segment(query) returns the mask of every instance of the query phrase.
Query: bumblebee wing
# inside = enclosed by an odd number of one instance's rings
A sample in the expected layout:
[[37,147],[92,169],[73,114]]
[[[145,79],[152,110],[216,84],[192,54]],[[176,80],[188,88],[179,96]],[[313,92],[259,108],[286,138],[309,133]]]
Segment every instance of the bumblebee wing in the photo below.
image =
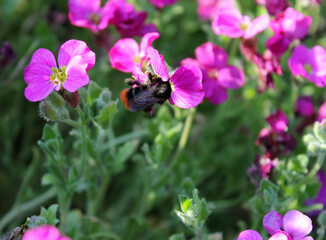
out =
[[129,101],[129,110],[133,112],[136,112],[145,110],[154,106],[154,104],[160,101],[160,98],[153,96],[153,95],[152,91],[148,91],[146,90],[139,93],[131,99]]

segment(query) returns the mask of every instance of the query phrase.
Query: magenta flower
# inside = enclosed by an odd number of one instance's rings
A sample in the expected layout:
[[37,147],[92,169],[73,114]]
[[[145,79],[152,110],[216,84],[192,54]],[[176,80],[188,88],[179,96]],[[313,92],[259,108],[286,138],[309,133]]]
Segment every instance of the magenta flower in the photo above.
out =
[[317,121],[322,122],[325,118],[326,120],[326,102],[324,103],[323,103],[319,109],[318,114]]
[[288,125],[289,121],[287,117],[281,110],[277,110],[274,114],[271,114],[268,118],[267,116],[266,120],[270,125],[273,131],[277,133],[282,133],[287,131],[288,127]]
[[160,55],[157,50],[152,47],[148,47],[147,51],[149,56],[151,66],[157,76],[161,78],[163,82],[169,81],[171,86],[171,96],[168,101],[173,105],[175,105],[181,108],[186,109],[194,107],[201,103],[204,97],[204,93],[202,85],[202,73],[198,67],[193,65],[184,65],[180,67],[172,74],[171,79],[170,76],[169,71],[165,64],[163,56]]
[[148,33],[144,35],[141,41],[140,45],[134,40],[130,38],[121,39],[114,44],[109,53],[110,58],[110,62],[113,68],[123,72],[128,72],[133,73],[134,76],[141,76],[142,81],[147,79],[147,76],[140,73],[139,69],[143,69],[146,64],[147,49],[152,43],[155,39],[159,37],[160,34],[156,32],[152,33]]
[[87,85],[89,81],[87,71],[93,67],[95,63],[95,53],[89,49],[85,42],[77,40],[69,40],[63,44],[60,48],[58,56],[58,61],[59,69],[54,56],[49,50],[41,48],[36,51],[33,55],[30,64],[25,68],[24,75],[24,79],[28,86],[25,89],[25,97],[30,101],[34,102],[43,100],[54,90],[58,91],[64,89],[70,92],[75,92],[81,87]]
[[253,230],[244,230],[246,231],[242,231],[239,235],[237,239],[238,240],[263,240],[263,239],[259,233],[257,231]]
[[168,5],[176,4],[175,3],[179,0],[149,0],[154,6],[158,8],[162,8]]
[[195,53],[196,59],[189,58],[182,61],[182,65],[193,65],[198,66],[202,70],[203,76],[203,85],[205,93],[205,97],[209,99],[211,103],[215,104],[219,104],[224,102],[227,98],[227,89],[236,89],[242,87],[244,84],[244,80],[245,80],[243,72],[234,66],[228,65],[227,64],[228,57],[226,52],[222,48],[215,45],[209,42],[207,42],[196,48]]
[[23,236],[22,240],[70,240],[70,238],[65,236],[62,236],[57,228],[53,226],[49,225],[43,225],[35,228],[31,228],[27,230],[25,234]]
[[136,12],[131,4],[127,3],[126,0],[110,0],[109,6],[110,6],[112,12],[112,16],[109,20],[111,24],[115,25],[118,32],[124,37],[142,36],[147,33],[152,32],[158,32],[158,31],[154,24],[144,24],[147,17],[147,11],[142,11]]
[[266,47],[272,51],[272,52],[278,56],[280,56],[289,48],[290,42],[296,39],[301,39],[305,37],[309,29],[312,19],[310,16],[304,16],[304,13],[299,12],[292,8],[287,8],[284,12],[276,17],[271,21],[270,25],[275,35],[269,39],[266,44]]
[[293,75],[297,76],[301,76],[307,78],[317,86],[322,87],[326,86],[326,50],[320,46],[316,46],[309,50],[303,45],[299,45],[301,46],[296,47],[293,52],[288,62],[289,63],[289,67]]
[[242,16],[239,10],[234,7],[226,7],[219,10],[215,16],[212,22],[212,28],[216,35],[225,35],[231,38],[237,38],[242,37],[246,39],[252,38],[259,33],[265,30],[269,25],[269,15],[263,15],[258,17],[252,21],[249,16]]
[[235,7],[235,5],[234,0],[197,0],[198,4],[197,12],[201,19],[206,20],[213,19],[218,10],[225,7]]
[[95,33],[106,28],[109,24],[109,20],[112,16],[112,12],[110,8],[110,4],[109,0],[101,9],[101,0],[69,0],[68,2],[69,14],[68,14],[71,24],[77,26],[91,29]]
[[269,14],[275,16],[276,16],[282,13],[288,6],[288,2],[285,0],[256,0],[257,4],[266,6],[266,8]]
[[284,216],[275,211],[270,212],[265,216],[263,220],[263,224],[265,228],[272,236],[268,240],[313,240],[313,237],[307,236],[312,230],[312,224],[311,219],[307,216],[296,210],[292,210],[287,212]]
[[297,99],[296,106],[296,112],[301,115],[304,116],[309,117],[314,115],[315,113],[314,107],[313,100],[311,96],[301,96]]
[[[307,236],[312,230],[312,223],[311,219],[307,216],[296,210],[290,210],[283,216],[276,211],[272,211],[265,215],[263,222],[264,227],[268,231],[271,236],[268,240],[313,240],[313,237]],[[259,233],[254,230],[246,230],[241,232],[237,240],[263,240]]]

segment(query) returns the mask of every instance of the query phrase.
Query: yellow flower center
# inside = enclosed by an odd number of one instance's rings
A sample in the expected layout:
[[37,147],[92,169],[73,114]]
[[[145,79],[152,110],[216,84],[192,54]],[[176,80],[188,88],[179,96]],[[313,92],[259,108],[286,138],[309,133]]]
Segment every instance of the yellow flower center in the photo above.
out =
[[50,77],[50,81],[54,84],[57,85],[57,84],[65,82],[67,78],[66,67],[67,66],[62,66],[60,69],[56,68],[52,68],[50,69],[54,72],[53,73]]
[[171,88],[171,93],[174,92],[175,88],[173,83],[170,81],[169,81]]
[[94,13],[90,13],[89,16],[90,21],[94,23],[96,25],[98,25],[100,23],[102,16],[99,14]]
[[311,74],[313,69],[312,70],[312,66],[309,64],[305,64],[304,67],[305,71],[309,74]]
[[210,78],[217,79],[218,75],[218,70],[216,69],[210,69],[208,72],[209,79]]
[[246,31],[249,27],[251,25],[250,22],[244,22],[240,23],[240,28],[244,31]]

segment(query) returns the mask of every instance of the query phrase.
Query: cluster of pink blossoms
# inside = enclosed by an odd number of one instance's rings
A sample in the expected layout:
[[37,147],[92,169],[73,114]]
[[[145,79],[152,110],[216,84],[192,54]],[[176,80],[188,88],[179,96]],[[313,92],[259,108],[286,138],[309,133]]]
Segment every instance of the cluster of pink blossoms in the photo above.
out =
[[[147,11],[142,11],[136,12],[133,6],[124,0],[108,0],[102,8],[100,0],[68,0],[69,14],[69,19],[72,24],[77,26],[91,29],[95,33],[106,28],[110,24],[114,25],[121,35],[125,37],[134,36],[141,36],[148,32],[158,31],[154,24],[146,24],[145,21],[147,17]],[[165,5],[165,3],[157,3],[162,1],[152,1],[156,3],[160,5]]]
[[127,38],[117,41],[110,51],[109,54],[112,67],[123,72],[130,72],[137,81],[144,83],[148,78],[146,72],[150,71],[164,82],[169,82],[171,86],[172,92],[169,101],[172,104],[185,109],[197,106],[202,100],[204,96],[204,93],[202,85],[202,74],[200,70],[197,66],[187,65],[182,66],[174,71],[168,68],[165,63],[163,56],[158,53],[158,51],[151,46],[152,42],[159,37],[159,33],[149,33],[144,35],[139,46],[137,42],[131,38]]
[[[275,211],[270,212],[265,216],[263,220],[263,224],[265,228],[271,236],[268,240],[313,240],[313,238],[307,235],[311,232],[313,227],[311,219],[307,216],[296,210],[292,210],[287,212],[284,216]],[[237,240],[264,240],[261,236],[257,231],[253,230],[245,230],[240,233]]]

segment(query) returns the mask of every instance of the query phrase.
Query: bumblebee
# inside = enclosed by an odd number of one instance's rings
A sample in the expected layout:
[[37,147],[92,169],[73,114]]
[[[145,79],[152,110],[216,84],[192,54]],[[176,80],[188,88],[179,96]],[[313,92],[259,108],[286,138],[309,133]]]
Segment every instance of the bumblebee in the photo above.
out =
[[171,97],[172,90],[169,81],[164,82],[160,77],[149,72],[147,72],[148,79],[143,83],[135,79],[126,79],[126,83],[132,87],[125,89],[120,92],[120,97],[126,108],[133,112],[143,111],[147,113],[152,111],[155,103],[162,104]]

